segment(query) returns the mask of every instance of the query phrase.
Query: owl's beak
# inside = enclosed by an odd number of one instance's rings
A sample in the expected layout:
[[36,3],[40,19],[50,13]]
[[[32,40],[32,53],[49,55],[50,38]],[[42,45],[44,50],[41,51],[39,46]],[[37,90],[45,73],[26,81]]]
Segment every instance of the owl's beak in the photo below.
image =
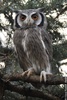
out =
[[32,24],[29,20],[28,25],[29,26],[33,25]]
[[30,26],[31,26],[33,22],[29,19],[27,22],[27,25]]

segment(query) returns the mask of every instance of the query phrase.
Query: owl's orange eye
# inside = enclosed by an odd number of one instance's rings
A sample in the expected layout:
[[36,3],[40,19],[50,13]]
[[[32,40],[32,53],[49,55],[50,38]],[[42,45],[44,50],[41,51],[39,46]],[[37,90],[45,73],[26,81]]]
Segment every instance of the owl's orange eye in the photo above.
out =
[[36,21],[38,19],[38,15],[36,14],[34,14],[30,17],[32,17],[32,19]]
[[20,20],[23,21],[26,19],[26,16],[22,14],[20,16]]

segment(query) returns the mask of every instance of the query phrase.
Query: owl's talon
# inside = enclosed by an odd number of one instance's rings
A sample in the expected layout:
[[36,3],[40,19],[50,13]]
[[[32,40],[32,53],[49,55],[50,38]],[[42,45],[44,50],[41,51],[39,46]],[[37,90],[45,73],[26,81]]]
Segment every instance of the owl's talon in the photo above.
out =
[[21,76],[25,76],[30,77],[30,74],[31,76],[34,72],[35,71],[31,68],[29,69],[21,74],[23,75]]
[[46,82],[46,72],[45,71],[41,71],[40,77],[40,81],[41,83],[44,79],[44,82]]
[[25,70],[22,74],[22,76],[26,76],[28,72],[28,69],[26,72]]

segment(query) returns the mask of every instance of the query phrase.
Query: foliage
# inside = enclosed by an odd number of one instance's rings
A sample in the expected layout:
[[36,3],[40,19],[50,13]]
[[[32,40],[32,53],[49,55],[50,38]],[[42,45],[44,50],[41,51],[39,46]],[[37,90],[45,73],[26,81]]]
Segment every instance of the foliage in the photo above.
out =
[[[16,70],[16,66],[19,66],[17,62],[16,55],[14,52],[13,48],[10,47],[9,49],[9,46],[12,41],[12,37],[14,32],[13,27],[13,13],[14,15],[13,9],[16,10],[22,9],[37,8],[44,7],[44,12],[46,15],[48,23],[47,29],[50,34],[51,34],[53,38],[52,37],[53,41],[53,61],[52,63],[54,72],[57,73],[59,73],[58,67],[59,69],[60,65],[59,61],[67,58],[67,40],[64,39],[66,38],[62,35],[60,34],[62,33],[57,30],[60,28],[62,29],[66,27],[66,24],[65,25],[64,23],[59,21],[59,16],[61,16],[61,15],[66,13],[67,7],[66,1],[64,0],[50,0],[50,3],[49,0],[28,0],[25,4],[25,0],[3,0],[3,2],[0,2],[0,15],[3,15],[5,17],[6,21],[4,23],[1,18],[0,16],[0,31],[3,32],[3,29],[6,33],[4,34],[7,34],[8,37],[7,40],[8,41],[6,45],[6,48],[2,47],[2,42],[0,38],[0,61],[4,61],[6,64],[6,69],[5,69],[7,74],[8,71],[6,70],[7,68],[9,70],[9,65],[11,66],[15,66],[15,72]],[[54,95],[56,94],[56,86],[55,88]],[[50,90],[52,91],[54,87],[52,86]],[[57,91],[57,95],[59,95],[59,91],[57,88],[58,93]],[[62,91],[62,88],[61,87],[57,87],[61,90]],[[55,12],[56,16],[54,17],[53,15]],[[62,97],[63,95],[62,96],[63,92],[61,92],[61,93]],[[60,98],[61,96],[61,100],[63,100],[65,99],[62,99],[61,95]],[[57,64],[58,68],[56,66]],[[10,71],[8,72],[10,73]],[[65,22],[66,23],[67,23],[67,22]]]

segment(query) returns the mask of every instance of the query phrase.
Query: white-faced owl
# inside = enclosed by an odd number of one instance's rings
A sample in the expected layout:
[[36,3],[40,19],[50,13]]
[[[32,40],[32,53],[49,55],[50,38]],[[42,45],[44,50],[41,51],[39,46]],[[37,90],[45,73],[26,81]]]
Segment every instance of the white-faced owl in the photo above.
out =
[[15,32],[13,38],[14,43],[18,57],[20,65],[20,66],[23,70],[24,71],[22,75],[27,75],[28,78],[31,74],[35,74],[40,75],[40,81],[46,81],[46,74],[51,74],[51,69],[50,60],[52,57],[52,44],[51,46],[52,42],[51,35],[46,31],[47,23],[45,14],[41,11],[43,10],[39,8],[40,9],[36,9],[20,10],[18,11],[15,18],[14,23]]

